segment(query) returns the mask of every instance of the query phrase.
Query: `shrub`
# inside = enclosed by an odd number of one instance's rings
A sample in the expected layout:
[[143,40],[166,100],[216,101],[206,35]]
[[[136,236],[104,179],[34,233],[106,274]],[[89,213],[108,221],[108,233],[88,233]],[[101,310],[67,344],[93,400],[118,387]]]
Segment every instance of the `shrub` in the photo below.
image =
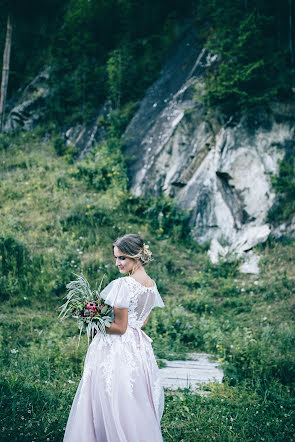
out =
[[32,277],[34,270],[33,262],[29,252],[23,243],[11,236],[3,237],[0,237],[0,256],[1,254],[0,263],[1,274],[0,283],[0,291],[2,300],[7,299],[12,295],[23,295],[23,293],[27,293],[32,287],[33,279]]
[[95,189],[97,191],[106,191],[110,186],[122,191],[126,191],[127,182],[127,178],[124,161],[121,151],[121,144],[119,140],[115,138],[111,138],[99,145],[83,160],[77,163],[72,175],[76,178],[85,181],[89,188]]
[[285,221],[289,219],[295,212],[294,204],[295,196],[295,161],[292,153],[289,153],[280,163],[279,171],[276,176],[272,177],[272,183],[277,194],[277,200],[273,207],[269,210],[268,217],[268,221],[276,223]]
[[133,213],[137,216],[139,216],[149,224],[151,228],[163,238],[163,236],[168,238],[169,236],[176,240],[183,240],[188,239],[190,232],[189,220],[190,218],[189,213],[182,210],[178,207],[172,199],[165,195],[161,195],[160,197],[152,197],[147,195],[143,198],[128,198],[129,205]]

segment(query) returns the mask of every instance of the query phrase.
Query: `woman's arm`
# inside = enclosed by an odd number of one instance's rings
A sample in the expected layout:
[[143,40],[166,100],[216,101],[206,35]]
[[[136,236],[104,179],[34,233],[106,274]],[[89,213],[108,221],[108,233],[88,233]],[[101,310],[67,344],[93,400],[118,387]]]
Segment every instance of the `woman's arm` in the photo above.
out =
[[128,321],[128,308],[121,308],[113,307],[114,311],[114,322],[111,323],[110,327],[106,327],[106,333],[111,334],[123,334],[126,332]]
[[144,323],[141,328],[144,328],[146,325],[149,319],[150,315],[151,314],[149,314],[145,321],[144,322]]

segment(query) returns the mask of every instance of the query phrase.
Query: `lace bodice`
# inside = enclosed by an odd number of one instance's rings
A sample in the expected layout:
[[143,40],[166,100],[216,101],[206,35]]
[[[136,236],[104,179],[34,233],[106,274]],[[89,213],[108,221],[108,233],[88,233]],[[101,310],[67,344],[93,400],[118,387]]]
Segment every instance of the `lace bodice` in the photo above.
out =
[[149,287],[144,286],[133,278],[129,276],[125,277],[122,277],[112,281],[101,293],[101,295],[108,304],[119,308],[128,308],[128,326],[132,327],[139,328],[143,325],[146,319],[154,307],[163,307],[164,305],[156,285]]
[[130,303],[128,309],[128,325],[135,327],[141,327],[153,308],[155,303],[156,295],[156,284],[152,287],[146,287],[141,284],[131,277],[126,277],[126,281],[130,291]]

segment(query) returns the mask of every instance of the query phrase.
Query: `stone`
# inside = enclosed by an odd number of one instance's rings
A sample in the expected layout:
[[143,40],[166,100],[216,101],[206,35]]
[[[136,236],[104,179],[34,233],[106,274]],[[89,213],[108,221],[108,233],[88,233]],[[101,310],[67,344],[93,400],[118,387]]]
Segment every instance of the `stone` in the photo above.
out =
[[241,273],[252,274],[259,274],[259,263],[261,256],[260,256],[256,254],[252,251],[249,252],[244,254],[244,261],[240,267],[239,269]]
[[229,247],[224,247],[219,243],[217,239],[214,238],[211,242],[209,252],[208,250],[208,255],[210,259],[213,264],[217,264],[221,258],[225,259],[229,251]]
[[295,238],[295,216],[287,223],[282,223],[272,230],[271,235],[271,236],[277,240],[279,240],[285,238]]
[[50,68],[45,68],[22,90],[20,90],[15,99],[12,108],[9,113],[4,128],[4,132],[10,132],[16,129],[20,129],[28,131],[33,129],[36,125],[42,121],[46,108],[46,100],[49,95],[50,91],[48,83],[50,72]]
[[86,125],[78,124],[75,126],[71,127],[63,134],[67,145],[75,147],[77,151],[77,158],[82,159],[90,151],[95,144],[100,142],[105,139],[106,134],[105,131],[104,122],[107,116],[111,109],[111,105],[109,101],[107,101],[99,108],[97,115],[92,122]]
[[216,382],[221,383],[223,379],[223,372],[218,362],[211,360],[210,355],[202,353],[194,353],[190,355],[191,360],[176,360],[172,361],[164,360],[166,367],[160,369],[160,374],[164,388],[171,390],[176,390],[179,388],[191,388],[194,392],[202,393],[201,387],[210,382]]
[[245,259],[245,252],[252,250],[255,245],[265,242],[269,235],[271,231],[269,225],[265,224],[260,226],[254,225],[248,224],[250,225],[246,225],[242,231],[237,233],[235,238],[232,244],[229,249],[229,255],[237,259],[241,258]]

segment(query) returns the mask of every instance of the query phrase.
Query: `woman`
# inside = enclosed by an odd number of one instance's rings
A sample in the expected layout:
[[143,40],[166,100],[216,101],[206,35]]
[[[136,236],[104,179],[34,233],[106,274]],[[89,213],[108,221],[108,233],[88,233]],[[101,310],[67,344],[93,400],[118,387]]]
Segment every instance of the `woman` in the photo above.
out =
[[151,253],[139,235],[128,234],[116,240],[112,247],[119,273],[130,275],[113,280],[100,294],[114,310],[114,321],[107,330],[107,336],[96,335],[89,347],[85,360],[84,371],[73,402],[64,437],[64,442],[162,442],[160,423],[164,406],[164,395],[157,365],[151,345],[152,340],[142,331],[148,320],[151,310],[155,307],[163,307],[164,305],[155,283],[147,274],[144,267],[151,259]]

